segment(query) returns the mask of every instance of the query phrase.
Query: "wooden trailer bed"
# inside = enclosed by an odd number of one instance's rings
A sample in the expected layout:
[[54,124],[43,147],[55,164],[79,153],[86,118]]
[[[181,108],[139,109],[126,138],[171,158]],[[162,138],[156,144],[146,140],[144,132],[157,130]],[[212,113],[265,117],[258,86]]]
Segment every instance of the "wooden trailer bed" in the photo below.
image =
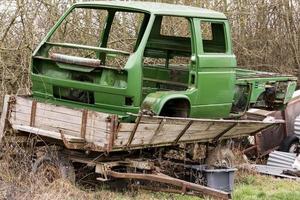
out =
[[124,123],[119,121],[118,116],[89,110],[85,110],[75,109],[38,102],[29,97],[12,96],[6,95],[0,123],[0,133],[2,139],[4,130],[7,125],[11,126],[15,130],[35,134],[42,137],[51,138],[62,141],[66,148],[73,149],[90,150],[102,152],[119,151],[134,149],[140,149],[150,147],[169,146],[183,143],[206,142],[213,142],[220,139],[233,138],[254,134],[269,127],[283,123],[283,120],[267,120],[263,121],[243,120],[218,120],[206,119],[176,118],[152,116],[138,115],[135,123]]

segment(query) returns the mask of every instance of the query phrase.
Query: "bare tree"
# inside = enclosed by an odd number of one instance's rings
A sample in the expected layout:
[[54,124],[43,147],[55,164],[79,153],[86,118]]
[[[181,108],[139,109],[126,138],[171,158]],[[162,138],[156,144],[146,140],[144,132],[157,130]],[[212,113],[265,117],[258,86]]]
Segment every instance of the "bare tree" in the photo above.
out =
[[[157,0],[157,2],[163,2],[190,5],[212,9],[223,12],[227,15],[231,23],[234,47],[235,53],[238,59],[238,64],[246,68],[263,70],[294,74],[300,77],[300,1],[298,0],[194,0]],[[0,9],[0,84],[0,98],[7,93],[30,93],[30,58],[33,51],[37,45],[62,14],[76,0],[66,0],[62,1],[56,0],[13,0],[9,1],[1,0]],[[114,35],[118,38],[131,36],[124,34],[124,30],[114,30]],[[123,45],[122,41],[112,41],[111,45]],[[85,40],[89,43],[90,37],[82,37],[81,40]],[[176,31],[182,32],[179,27]],[[88,18],[94,16],[85,16]]]

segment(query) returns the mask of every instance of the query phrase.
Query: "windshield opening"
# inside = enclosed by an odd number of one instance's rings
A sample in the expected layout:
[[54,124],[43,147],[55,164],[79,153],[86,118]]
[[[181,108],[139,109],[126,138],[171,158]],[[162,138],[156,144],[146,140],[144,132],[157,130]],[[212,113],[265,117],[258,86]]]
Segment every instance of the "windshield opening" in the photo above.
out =
[[[47,43],[51,46],[49,54],[59,54],[101,60],[101,65],[112,66],[120,66],[124,67],[130,54],[131,53],[135,52],[144,33],[149,18],[149,14],[138,12],[113,9],[75,8],[63,21],[53,34]],[[113,52],[112,49],[117,50]],[[68,44],[66,45],[60,45],[62,44]]]

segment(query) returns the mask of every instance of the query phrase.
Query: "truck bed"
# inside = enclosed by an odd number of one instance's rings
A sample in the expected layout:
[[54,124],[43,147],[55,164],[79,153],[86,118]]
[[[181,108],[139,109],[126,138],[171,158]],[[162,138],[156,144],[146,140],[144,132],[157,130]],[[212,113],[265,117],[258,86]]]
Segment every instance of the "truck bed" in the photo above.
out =
[[251,70],[243,69],[237,69],[236,72],[236,79],[239,80],[249,80],[256,79],[265,80],[267,79],[286,80],[288,79],[295,80],[295,77],[291,76],[292,75],[278,74],[280,73],[267,72]]
[[5,96],[4,109],[1,118],[0,132],[2,138],[5,127],[10,126],[17,131],[34,134],[42,138],[54,139],[63,143],[65,147],[70,149],[91,150],[101,152],[119,151],[152,147],[167,146],[176,145],[181,143],[210,142],[228,138],[234,138],[254,134],[271,126],[285,122],[282,120],[269,120],[265,121],[243,120],[223,120],[201,119],[160,117],[156,116],[136,115],[136,123],[124,123],[119,121],[118,116],[89,110],[72,109],[61,106],[38,102],[29,97],[11,96]]

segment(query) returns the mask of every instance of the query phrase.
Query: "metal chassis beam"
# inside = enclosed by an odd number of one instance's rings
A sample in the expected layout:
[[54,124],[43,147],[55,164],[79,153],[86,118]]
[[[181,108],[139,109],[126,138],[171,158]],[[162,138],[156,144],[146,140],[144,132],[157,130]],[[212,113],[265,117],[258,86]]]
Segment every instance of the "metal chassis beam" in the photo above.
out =
[[[161,173],[152,174],[126,173],[109,170],[108,172],[107,170],[107,175],[114,178],[125,179],[134,179],[141,180],[158,182],[167,184],[179,187],[181,188],[181,193],[186,195],[188,191],[194,191],[203,195],[211,196],[212,197],[218,199],[225,199],[223,200],[231,199],[231,194],[223,191],[211,188],[197,184],[189,182],[179,179],[171,177]],[[177,190],[169,190],[169,192],[180,192]]]

